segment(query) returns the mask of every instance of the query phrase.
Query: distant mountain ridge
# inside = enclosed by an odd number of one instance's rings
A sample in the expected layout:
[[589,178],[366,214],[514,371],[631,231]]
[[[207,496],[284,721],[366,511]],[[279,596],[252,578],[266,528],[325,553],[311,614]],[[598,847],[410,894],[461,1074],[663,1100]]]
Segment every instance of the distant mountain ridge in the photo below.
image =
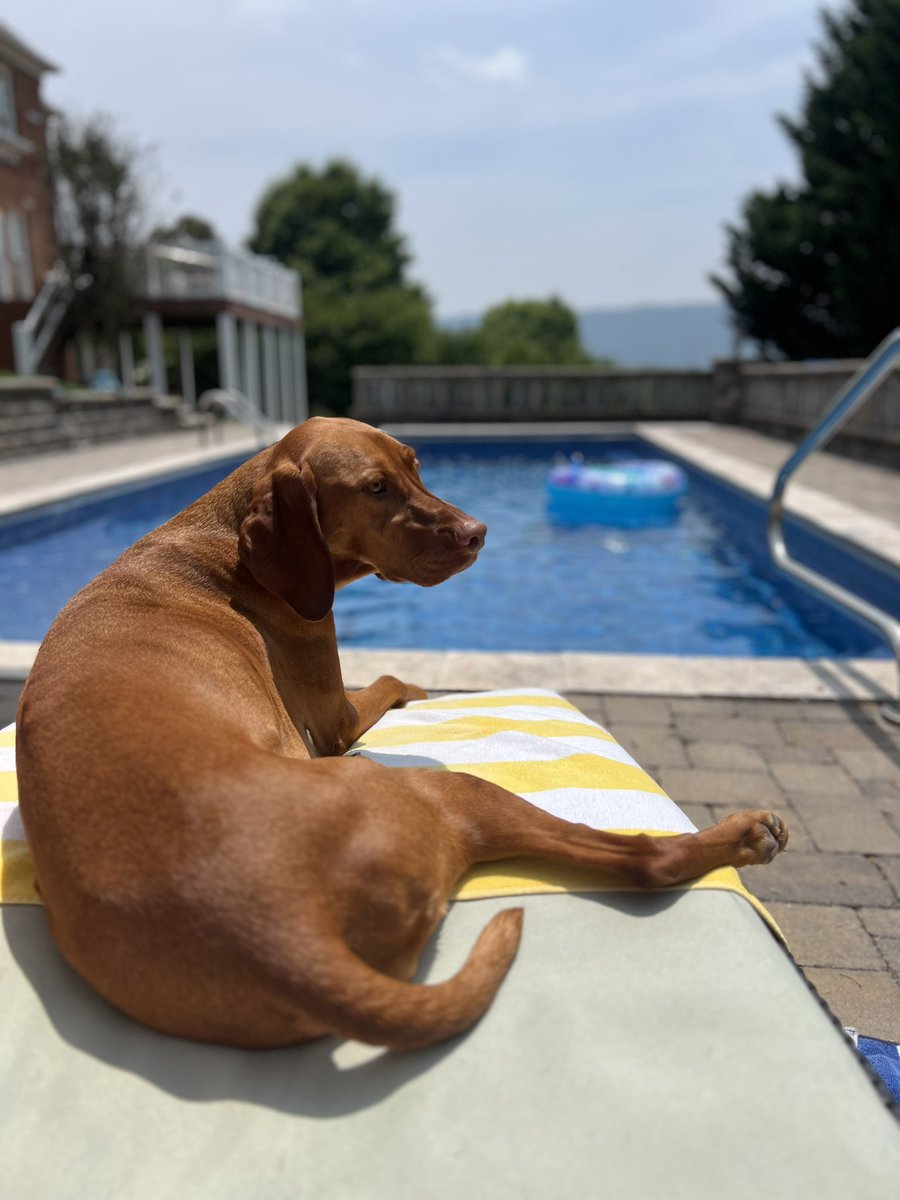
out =
[[[674,369],[707,368],[713,359],[733,356],[734,338],[726,306],[713,302],[664,305],[649,304],[626,307],[585,310],[577,313],[583,345],[589,354],[599,358],[611,358],[617,366],[628,368],[665,368]],[[449,329],[470,328],[479,324],[479,317],[464,316],[443,320],[440,324]]]
[[734,336],[726,307],[715,302],[677,305],[645,305],[619,309],[598,309],[579,312],[578,316],[583,346],[593,356],[611,358],[620,367],[705,368],[715,358],[730,357],[734,351]]

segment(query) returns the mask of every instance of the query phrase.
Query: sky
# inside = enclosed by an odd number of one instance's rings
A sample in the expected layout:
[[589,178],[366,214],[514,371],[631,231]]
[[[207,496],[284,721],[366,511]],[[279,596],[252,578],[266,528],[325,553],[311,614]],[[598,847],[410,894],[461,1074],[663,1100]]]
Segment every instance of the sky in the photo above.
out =
[[239,244],[251,231],[255,206],[266,185],[299,164],[346,156],[387,186],[397,197],[397,224],[414,256],[410,275],[426,287],[440,316],[474,315],[503,300],[559,295],[577,309],[710,300],[716,296],[707,276],[723,264],[726,223],[737,220],[746,193],[796,176],[796,160],[774,116],[797,113],[820,33],[818,0],[369,0],[6,0],[2,18],[30,47],[60,68],[44,82],[45,101],[76,117],[111,113],[123,136],[152,150],[150,198],[154,224],[188,211],[207,217],[227,241]]

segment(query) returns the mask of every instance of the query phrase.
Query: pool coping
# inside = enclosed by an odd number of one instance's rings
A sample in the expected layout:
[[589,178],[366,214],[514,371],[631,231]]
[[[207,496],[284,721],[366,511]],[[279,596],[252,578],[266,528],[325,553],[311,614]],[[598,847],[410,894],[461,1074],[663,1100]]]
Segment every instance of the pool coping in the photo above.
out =
[[288,431],[289,426],[283,426],[274,439],[260,440],[257,436],[242,432],[236,436],[232,433],[215,442],[191,447],[110,469],[93,470],[74,477],[53,482],[44,481],[32,487],[0,495],[0,520],[12,519],[31,512],[35,514],[89,495],[107,495],[142,482],[158,481],[224,460],[261,451]]
[[[882,700],[896,695],[897,669],[893,660],[734,658],[558,652],[431,651],[345,649],[339,653],[347,687],[365,686],[380,674],[396,674],[433,691],[464,691],[523,686],[540,686],[573,693],[583,693],[816,700]],[[395,436],[436,440],[534,440],[560,434],[581,438],[636,435],[763,500],[770,494],[775,472],[691,440],[690,433],[698,424],[568,422],[550,423],[462,425],[390,425],[383,427]],[[111,471],[94,472],[64,483],[46,485],[0,499],[0,517],[173,474],[260,448],[256,439],[248,437],[212,446],[200,447]],[[792,485],[787,509],[827,532],[900,567],[900,527],[808,487]],[[38,649],[39,642],[0,642],[0,680],[25,680]]]
[[[797,483],[790,483],[785,494],[785,511],[819,528],[838,540],[860,548],[900,570],[900,526],[889,520],[874,515],[811,487]],[[640,423],[633,425],[633,432],[660,449],[677,455],[701,470],[727,482],[757,499],[769,501],[777,475],[774,470],[751,463],[691,439],[691,430],[699,424],[691,422],[683,426]]]

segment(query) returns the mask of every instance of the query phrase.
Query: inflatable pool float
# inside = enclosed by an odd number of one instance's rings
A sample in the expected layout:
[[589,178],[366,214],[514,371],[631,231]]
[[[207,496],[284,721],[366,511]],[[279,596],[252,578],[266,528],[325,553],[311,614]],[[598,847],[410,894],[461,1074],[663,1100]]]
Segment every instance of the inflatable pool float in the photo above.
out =
[[675,464],[664,460],[629,460],[603,465],[589,465],[574,459],[552,469],[547,479],[548,509],[551,517],[566,523],[595,523],[632,527],[671,521],[677,513],[678,501],[688,488],[686,473]]

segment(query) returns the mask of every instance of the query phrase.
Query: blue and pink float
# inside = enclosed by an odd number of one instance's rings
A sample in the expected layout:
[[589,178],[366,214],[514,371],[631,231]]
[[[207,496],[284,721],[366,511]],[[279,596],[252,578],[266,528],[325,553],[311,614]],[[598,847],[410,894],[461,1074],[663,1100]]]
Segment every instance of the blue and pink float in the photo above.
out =
[[688,488],[687,475],[678,465],[664,460],[630,460],[601,465],[588,465],[574,456],[571,461],[558,465],[551,470],[546,482],[549,515],[554,519],[565,524],[595,523],[629,528],[668,523],[677,516],[678,502]]

